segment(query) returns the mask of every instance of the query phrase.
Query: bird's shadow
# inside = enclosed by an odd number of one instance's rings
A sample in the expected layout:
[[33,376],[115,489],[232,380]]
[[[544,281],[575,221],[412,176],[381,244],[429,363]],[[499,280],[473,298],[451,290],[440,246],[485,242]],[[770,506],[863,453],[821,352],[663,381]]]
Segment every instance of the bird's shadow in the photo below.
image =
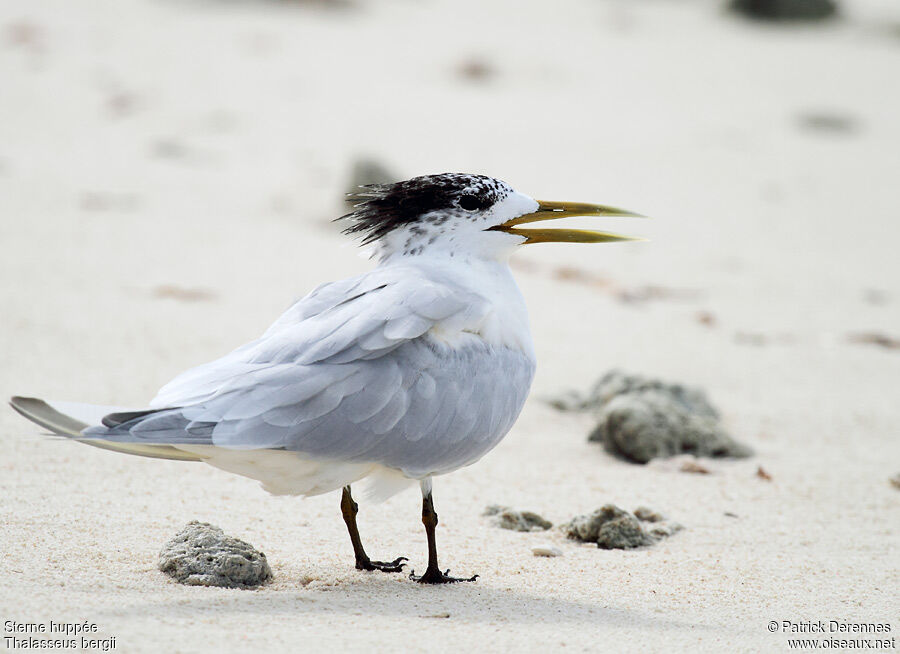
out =
[[[354,614],[388,618],[399,617],[443,618],[481,623],[492,622],[570,624],[616,624],[655,630],[696,630],[698,625],[683,621],[674,620],[643,611],[611,605],[599,600],[595,602],[547,596],[489,585],[481,582],[434,586],[423,586],[407,579],[373,573],[356,573],[331,585],[310,584],[306,586],[281,583],[270,584],[257,590],[240,591],[198,587],[186,588],[186,595],[174,601],[181,611],[185,611],[194,618],[220,617],[224,614],[273,615]],[[173,599],[158,601],[138,602],[108,611],[111,617],[162,615],[171,610]]]

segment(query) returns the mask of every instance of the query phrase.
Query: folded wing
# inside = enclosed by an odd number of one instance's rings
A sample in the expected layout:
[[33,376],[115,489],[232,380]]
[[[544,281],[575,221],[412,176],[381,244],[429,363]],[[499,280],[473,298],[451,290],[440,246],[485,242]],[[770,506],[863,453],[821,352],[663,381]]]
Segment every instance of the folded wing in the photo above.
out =
[[[533,362],[521,352],[488,346],[474,335],[490,310],[489,303],[473,292],[401,270],[380,269],[356,278],[322,286],[290,308],[262,337],[220,359],[183,373],[162,389],[151,405],[155,410],[113,426],[90,427],[83,435],[113,441],[195,445],[211,444],[234,449],[291,449],[317,458],[377,462],[419,473],[477,458],[508,430],[519,411],[533,374]],[[461,339],[451,348],[442,337],[449,335]],[[464,443],[476,424],[479,433]]]

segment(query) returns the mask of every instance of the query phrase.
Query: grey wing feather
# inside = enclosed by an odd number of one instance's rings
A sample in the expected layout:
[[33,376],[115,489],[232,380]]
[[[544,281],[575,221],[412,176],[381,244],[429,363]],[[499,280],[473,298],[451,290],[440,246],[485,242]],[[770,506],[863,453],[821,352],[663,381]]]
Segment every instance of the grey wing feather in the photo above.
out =
[[290,308],[261,338],[213,362],[184,373],[164,387],[151,405],[162,410],[110,428],[96,427],[84,431],[85,435],[126,442],[212,444],[236,449],[287,448],[315,458],[379,462],[416,476],[452,469],[481,457],[507,432],[524,402],[534,371],[533,360],[522,352],[488,346],[475,336],[465,347],[448,347],[429,335],[434,327],[455,331],[477,327],[490,310],[487,301],[472,292],[399,271],[380,269],[360,277],[320,287]]

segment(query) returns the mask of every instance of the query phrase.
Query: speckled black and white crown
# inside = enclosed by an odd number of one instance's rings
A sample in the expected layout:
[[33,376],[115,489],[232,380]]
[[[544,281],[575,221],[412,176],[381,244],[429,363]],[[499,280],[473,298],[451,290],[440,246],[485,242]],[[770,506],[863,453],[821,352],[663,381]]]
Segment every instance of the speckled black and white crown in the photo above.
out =
[[461,173],[444,173],[417,177],[391,184],[379,184],[362,186],[360,191],[346,195],[349,201],[359,201],[351,212],[338,219],[349,221],[350,225],[344,229],[344,233],[350,235],[361,235],[363,245],[378,241],[395,229],[420,222],[438,225],[454,217],[463,217],[486,210],[514,191],[504,182],[487,176]]

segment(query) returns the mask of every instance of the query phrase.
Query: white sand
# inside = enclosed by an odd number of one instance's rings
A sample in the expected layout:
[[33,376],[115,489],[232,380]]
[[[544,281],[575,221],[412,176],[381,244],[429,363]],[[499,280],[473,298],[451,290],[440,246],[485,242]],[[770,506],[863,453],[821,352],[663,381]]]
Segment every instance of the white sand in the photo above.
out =
[[[0,621],[90,620],[127,652],[425,650],[784,651],[788,635],[766,631],[769,620],[892,621],[897,634],[900,494],[887,480],[900,470],[898,352],[845,341],[850,331],[900,332],[898,172],[900,168],[900,14],[895,3],[857,0],[842,23],[798,29],[767,28],[732,19],[714,2],[407,2],[366,2],[358,9],[328,11],[282,3],[151,0],[7,0],[0,7],[0,393],[140,406],[171,376],[256,336],[293,299],[319,284],[369,267],[329,224],[353,158],[372,153],[404,175],[455,170],[490,173],[539,198],[608,202],[658,216],[654,223],[608,222],[653,237],[648,245],[538,246],[518,255],[519,278],[530,307],[540,366],[532,398],[507,440],[479,464],[435,482],[442,564],[459,574],[480,573],[476,584],[422,588],[403,577],[354,571],[336,494],[308,500],[268,497],[255,483],[202,466],[127,457],[47,438],[10,410],[0,412]],[[612,366],[701,385],[722,409],[731,432],[759,452],[749,461],[709,464],[711,475],[619,463],[585,440],[591,418],[555,413],[539,397],[589,384]],[[257,592],[181,587],[154,569],[159,546],[191,518],[210,521],[266,551],[277,580]],[[533,509],[558,522],[606,503],[657,508],[685,525],[686,530],[650,549],[606,552],[555,536],[494,529],[480,513],[489,502]],[[418,493],[408,491],[385,504],[361,506],[361,530],[373,557],[408,555],[420,572],[426,559]],[[649,285],[696,292],[697,296],[624,304],[614,293]],[[848,134],[804,129],[798,116],[822,112],[852,119]],[[457,69],[472,58],[487,61],[497,74],[481,83],[461,78]],[[207,290],[213,297],[191,301],[156,295],[159,286]],[[562,265],[611,281],[607,287],[563,279]],[[536,558],[530,549],[541,542],[562,549],[562,558]],[[699,310],[716,316],[712,328],[697,322]],[[887,294],[884,303],[866,301],[870,289]],[[754,474],[761,464],[774,477],[769,483]]]

